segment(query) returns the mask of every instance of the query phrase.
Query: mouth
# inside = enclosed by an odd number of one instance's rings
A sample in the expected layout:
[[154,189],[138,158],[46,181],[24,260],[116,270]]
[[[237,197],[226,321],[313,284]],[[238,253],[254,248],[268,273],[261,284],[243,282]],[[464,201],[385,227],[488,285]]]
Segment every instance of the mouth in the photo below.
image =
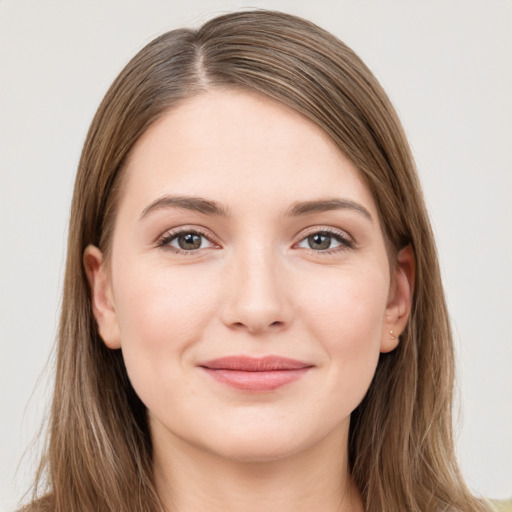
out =
[[314,366],[309,363],[292,359],[275,356],[268,356],[260,358],[256,358],[245,356],[230,356],[203,362],[198,365],[201,369],[217,381],[242,391],[251,392],[270,392],[300,379]]

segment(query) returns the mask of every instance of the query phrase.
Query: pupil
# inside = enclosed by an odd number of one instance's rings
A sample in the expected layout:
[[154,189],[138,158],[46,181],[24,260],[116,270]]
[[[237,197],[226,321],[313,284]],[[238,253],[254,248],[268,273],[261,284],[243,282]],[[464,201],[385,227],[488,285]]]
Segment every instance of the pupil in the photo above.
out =
[[193,233],[189,233],[178,237],[178,243],[181,249],[189,250],[196,249],[200,248],[201,244],[201,236]]
[[308,237],[308,243],[311,249],[324,250],[329,248],[331,243],[331,238],[329,234],[323,233],[317,233]]

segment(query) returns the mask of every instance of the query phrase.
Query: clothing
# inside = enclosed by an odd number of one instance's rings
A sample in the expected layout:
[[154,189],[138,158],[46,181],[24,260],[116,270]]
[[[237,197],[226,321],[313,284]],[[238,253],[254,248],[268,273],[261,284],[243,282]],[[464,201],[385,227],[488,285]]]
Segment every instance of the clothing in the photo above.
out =
[[491,500],[491,504],[496,512],[512,512],[512,500]]

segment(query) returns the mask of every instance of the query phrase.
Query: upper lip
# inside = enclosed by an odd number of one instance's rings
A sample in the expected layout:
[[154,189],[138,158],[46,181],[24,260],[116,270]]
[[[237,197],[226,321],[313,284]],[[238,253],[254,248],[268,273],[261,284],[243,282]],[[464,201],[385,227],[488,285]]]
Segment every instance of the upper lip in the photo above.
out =
[[270,355],[258,358],[246,356],[228,356],[202,362],[197,365],[208,369],[218,370],[222,369],[236,371],[259,372],[285,370],[295,370],[313,366],[312,364],[305,362],[284,357]]

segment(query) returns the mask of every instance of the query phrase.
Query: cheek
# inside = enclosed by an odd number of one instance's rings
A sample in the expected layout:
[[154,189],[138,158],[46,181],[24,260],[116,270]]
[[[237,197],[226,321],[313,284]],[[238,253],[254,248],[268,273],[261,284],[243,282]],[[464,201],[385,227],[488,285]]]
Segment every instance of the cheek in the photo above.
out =
[[128,372],[135,388],[151,383],[157,384],[164,373],[167,380],[177,373],[170,371],[181,364],[188,348],[199,341],[216,310],[216,285],[214,280],[203,280],[193,275],[192,267],[176,268],[145,264],[145,266],[126,260],[118,265],[118,270],[114,286],[116,293],[115,300],[117,317],[120,327],[123,355]]
[[305,328],[313,338],[317,340],[324,352],[329,370],[328,384],[335,400],[339,400],[339,405],[348,408],[344,411],[349,414],[362,399],[373,377],[378,362],[389,287],[389,279],[387,273],[370,270],[366,271],[360,269],[346,269],[324,281],[330,284],[322,289],[318,287],[319,279],[311,283],[310,293],[302,295],[303,310],[299,313]]
[[379,341],[386,308],[389,289],[389,279],[387,273],[375,271],[371,268],[367,269],[353,268],[348,267],[340,271],[334,271],[323,279],[319,279],[317,275],[308,284],[306,275],[301,281],[301,285],[294,294],[301,297],[300,302],[302,306],[301,316],[308,319],[313,330],[330,346],[330,341],[335,341],[335,347],[341,344],[349,348],[353,342],[358,346]]
[[201,278],[202,272],[191,266],[175,267],[159,263],[126,261],[118,265],[118,272],[114,283],[116,308],[116,312],[126,339],[130,338],[133,329],[147,334],[144,338],[152,339],[159,334],[166,337],[180,338],[179,334],[192,334],[208,320],[208,315],[216,296],[217,285],[210,272],[207,279]]

